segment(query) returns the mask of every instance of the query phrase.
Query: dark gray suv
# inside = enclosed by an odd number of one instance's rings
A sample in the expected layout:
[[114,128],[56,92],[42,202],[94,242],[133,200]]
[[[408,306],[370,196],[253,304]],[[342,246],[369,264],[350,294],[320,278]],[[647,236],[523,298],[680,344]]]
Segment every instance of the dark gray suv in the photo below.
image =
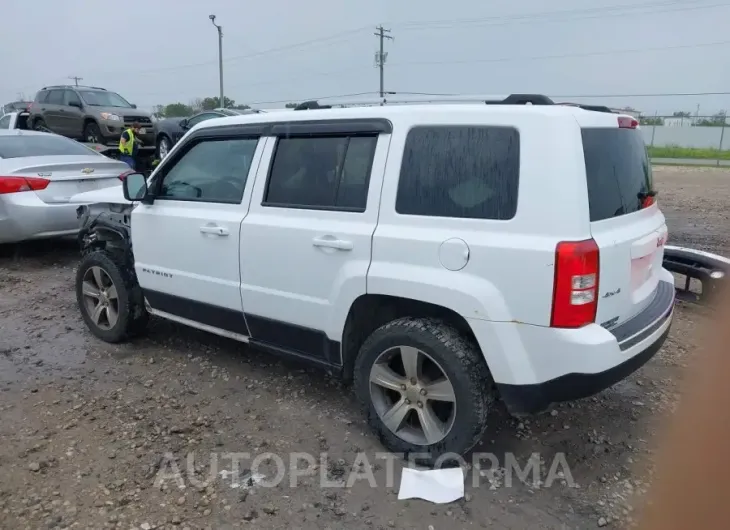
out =
[[29,122],[32,128],[38,130],[47,130],[71,138],[87,142],[109,145],[117,145],[122,132],[136,121],[142,126],[142,132],[138,135],[144,144],[151,147],[155,147],[152,114],[137,109],[135,105],[131,104],[118,94],[98,87],[59,85],[45,87],[38,92],[33,102],[28,109],[30,113]]

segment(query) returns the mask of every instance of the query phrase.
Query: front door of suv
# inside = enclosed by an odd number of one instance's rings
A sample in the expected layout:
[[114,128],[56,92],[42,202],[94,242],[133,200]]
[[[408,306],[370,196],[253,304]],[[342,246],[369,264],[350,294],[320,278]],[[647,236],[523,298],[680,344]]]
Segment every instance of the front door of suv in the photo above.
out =
[[132,240],[137,278],[148,302],[154,310],[189,324],[199,324],[241,336],[248,336],[243,313],[240,290],[239,248],[241,223],[247,213],[253,178],[249,178],[249,172],[257,169],[265,141],[256,136],[237,135],[230,132],[228,136],[215,135],[215,128],[195,133],[173,156],[167,158],[150,183],[150,192],[155,194],[154,203],[137,205],[131,216]]
[[346,315],[352,302],[366,291],[366,279],[371,257],[371,240],[377,223],[379,196],[389,137],[368,124],[336,124],[276,126],[282,128],[282,135],[268,144],[263,163],[256,181],[251,209],[242,226],[241,263],[241,289],[252,343],[276,348],[326,364],[340,364],[339,344]]

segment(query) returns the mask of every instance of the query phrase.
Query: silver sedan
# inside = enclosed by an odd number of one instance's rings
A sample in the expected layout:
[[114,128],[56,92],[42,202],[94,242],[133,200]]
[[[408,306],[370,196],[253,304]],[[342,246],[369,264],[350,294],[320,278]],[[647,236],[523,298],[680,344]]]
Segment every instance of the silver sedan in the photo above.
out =
[[126,164],[99,154],[78,142],[58,135],[34,131],[14,130],[0,130],[0,244],[76,234],[80,228],[75,211],[79,205],[71,199],[76,194],[121,185],[121,180],[130,170]]

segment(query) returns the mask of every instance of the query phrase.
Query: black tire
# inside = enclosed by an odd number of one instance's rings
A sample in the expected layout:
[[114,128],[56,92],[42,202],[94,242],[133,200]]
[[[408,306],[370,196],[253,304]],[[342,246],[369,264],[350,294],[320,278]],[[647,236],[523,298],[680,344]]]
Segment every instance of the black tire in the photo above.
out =
[[164,141],[166,145],[166,153],[170,153],[169,152],[172,147],[171,139],[167,135],[163,133],[159,137],[157,141],[156,152],[156,157],[159,161],[163,159],[161,152],[161,147]]
[[94,122],[90,122],[85,125],[83,133],[83,141],[90,143],[104,143],[104,139],[100,129],[98,125]]
[[[403,455],[428,454],[428,457],[411,456],[415,461],[432,466],[442,456],[449,454],[463,455],[475,446],[481,438],[487,425],[487,416],[495,400],[496,392],[485,360],[478,347],[453,327],[441,321],[432,319],[406,317],[391,322],[379,328],[369,336],[359,351],[354,368],[354,377],[356,393],[366,412],[368,422],[384,446],[390,451]],[[456,411],[451,429],[441,441],[432,445],[417,445],[404,440],[389,429],[378,416],[371,395],[370,371],[381,353],[396,346],[412,346],[422,351],[438,363],[452,384],[456,398]]]
[[46,132],[49,130],[48,127],[43,118],[36,118],[33,122],[32,129],[36,131]]
[[[121,257],[104,250],[97,250],[83,256],[76,273],[76,290],[77,302],[84,321],[91,332],[100,339],[110,343],[119,343],[139,334],[145,330],[149,317],[144,305],[144,300],[134,274],[130,267],[125,265]],[[117,320],[115,325],[109,329],[103,329],[95,323],[89,311],[83,292],[84,276],[93,267],[99,267],[111,280],[117,291]]]

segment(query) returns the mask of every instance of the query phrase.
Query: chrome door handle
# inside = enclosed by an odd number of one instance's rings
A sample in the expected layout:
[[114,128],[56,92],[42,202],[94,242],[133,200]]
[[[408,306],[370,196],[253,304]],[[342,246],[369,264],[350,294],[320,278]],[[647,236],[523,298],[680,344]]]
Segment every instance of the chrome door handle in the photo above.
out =
[[205,225],[200,227],[200,232],[204,234],[210,234],[220,236],[228,236],[229,232],[227,228],[216,225]]
[[313,245],[317,247],[331,248],[339,250],[348,251],[352,250],[354,247],[353,243],[349,241],[337,239],[331,236],[321,236],[313,239]]

